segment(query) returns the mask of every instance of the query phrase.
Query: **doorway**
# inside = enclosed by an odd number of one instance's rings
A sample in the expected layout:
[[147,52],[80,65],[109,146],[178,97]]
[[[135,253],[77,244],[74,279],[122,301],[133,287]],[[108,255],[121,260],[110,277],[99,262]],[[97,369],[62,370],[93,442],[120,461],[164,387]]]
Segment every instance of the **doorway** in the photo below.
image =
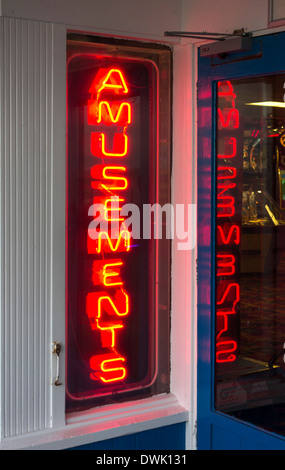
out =
[[198,108],[198,278],[198,449],[285,449],[285,256],[285,200],[284,196],[285,154],[285,55],[282,51],[285,40],[284,34],[253,38],[253,48],[251,52],[230,54],[224,57],[199,57]]

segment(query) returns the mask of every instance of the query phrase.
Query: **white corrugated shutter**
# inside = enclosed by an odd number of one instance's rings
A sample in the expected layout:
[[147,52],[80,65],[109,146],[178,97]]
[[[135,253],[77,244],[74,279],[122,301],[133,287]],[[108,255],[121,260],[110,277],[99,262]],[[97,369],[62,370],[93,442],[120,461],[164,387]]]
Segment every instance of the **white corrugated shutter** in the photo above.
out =
[[[62,102],[56,105],[57,98],[54,94],[57,56],[55,40],[58,30],[53,24],[15,19],[1,18],[0,27],[1,131],[0,246],[1,250],[1,433],[2,439],[30,432],[36,432],[52,426],[55,407],[54,393],[62,397],[64,393],[51,385],[54,372],[54,360],[51,350],[52,341],[62,341],[64,320],[64,203],[65,186],[64,175],[65,157],[64,153],[65,113],[65,99],[63,90]],[[58,124],[60,118],[62,141],[57,140],[60,130]],[[58,179],[63,176],[63,181],[57,193]],[[63,110],[56,116],[56,110],[62,108],[63,102]],[[61,365],[64,374],[64,360]],[[62,406],[62,398],[58,403]]]

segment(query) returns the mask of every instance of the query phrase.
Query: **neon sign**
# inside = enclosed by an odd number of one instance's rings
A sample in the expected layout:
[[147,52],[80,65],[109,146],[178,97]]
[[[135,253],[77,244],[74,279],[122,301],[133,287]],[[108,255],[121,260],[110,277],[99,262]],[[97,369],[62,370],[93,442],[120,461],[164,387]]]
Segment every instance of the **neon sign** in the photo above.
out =
[[233,87],[230,81],[218,82],[218,131],[217,172],[217,222],[216,281],[216,363],[223,363],[233,362],[237,359],[238,342],[235,330],[235,322],[237,318],[240,299],[240,286],[237,280],[237,274],[239,259],[239,251],[241,236],[240,222],[237,211],[238,202],[238,159],[240,154],[239,143],[240,121],[239,112],[235,105],[236,97]]
[[[67,398],[74,401],[96,399],[115,394],[129,393],[149,387],[155,382],[157,369],[156,240],[133,240],[131,227],[125,225],[126,216],[122,212],[122,207],[129,203],[142,204],[155,202],[157,176],[152,168],[156,168],[157,82],[157,71],[151,62],[79,54],[71,59],[68,86],[68,241],[68,305]],[[98,206],[103,210],[98,217]]]
[[[91,355],[89,362],[91,370],[90,377],[94,381],[111,382],[119,382],[127,376],[126,357],[118,351],[118,339],[119,331],[125,327],[122,317],[126,317],[129,313],[129,295],[125,292],[123,282],[120,275],[124,260],[120,259],[93,261],[93,270],[92,283],[101,289],[106,288],[115,288],[114,292],[100,290],[99,292],[87,294],[86,309],[91,327],[99,330],[103,349],[106,349],[106,353]],[[111,126],[115,124],[116,131],[119,124],[124,126],[122,133],[115,132],[112,151],[107,153],[106,148],[106,142],[107,138],[105,133],[91,133],[91,155],[117,158],[126,156],[128,152],[128,143],[129,137],[126,133],[128,126],[132,121],[131,105],[127,102],[113,103],[104,99],[104,92],[113,93],[120,96],[129,94],[123,71],[116,69],[99,69],[90,91],[96,90],[96,98],[95,102],[91,99],[88,103],[88,114],[89,122]],[[122,203],[124,199],[118,195],[128,187],[128,180],[124,177],[119,177],[123,184],[117,184],[118,176],[107,174],[108,170],[113,170],[127,172],[126,167],[119,166],[101,165],[98,172],[96,166],[91,169],[91,177],[103,176],[99,187],[104,195],[105,217],[107,221],[123,221],[125,217],[120,217],[120,207],[112,208],[112,197],[116,197],[118,202]],[[116,245],[112,251],[116,252]],[[128,111],[123,113],[124,108]],[[112,112],[115,107],[116,112]]]

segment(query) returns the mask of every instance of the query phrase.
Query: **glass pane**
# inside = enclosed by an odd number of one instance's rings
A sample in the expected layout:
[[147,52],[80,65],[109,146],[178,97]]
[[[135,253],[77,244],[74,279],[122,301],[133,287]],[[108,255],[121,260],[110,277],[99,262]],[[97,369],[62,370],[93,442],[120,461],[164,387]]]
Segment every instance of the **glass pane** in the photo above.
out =
[[72,410],[169,391],[169,266],[170,260],[169,241],[142,237],[140,222],[145,204],[165,203],[170,201],[170,148],[169,144],[170,120],[170,53],[168,49],[144,50],[139,47],[69,40],[68,47],[67,89],[68,146],[67,181],[67,361],[66,394],[67,409]]
[[215,373],[215,406],[218,410],[271,431],[285,435],[285,366],[284,362],[285,324],[285,108],[284,97],[285,75],[218,82],[217,87],[217,96],[216,221],[216,350]]

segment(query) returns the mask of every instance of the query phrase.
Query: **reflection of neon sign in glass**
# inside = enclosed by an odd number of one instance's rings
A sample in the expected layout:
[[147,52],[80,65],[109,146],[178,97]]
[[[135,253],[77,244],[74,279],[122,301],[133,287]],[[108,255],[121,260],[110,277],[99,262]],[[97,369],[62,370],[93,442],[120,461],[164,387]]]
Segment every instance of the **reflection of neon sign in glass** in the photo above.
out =
[[218,161],[217,172],[217,239],[216,272],[217,286],[216,299],[216,322],[217,326],[216,339],[216,363],[234,362],[237,357],[238,342],[233,333],[232,323],[237,314],[237,310],[240,299],[240,286],[236,279],[237,271],[237,251],[240,244],[240,222],[236,220],[237,212],[237,178],[238,134],[240,124],[239,113],[235,106],[236,96],[230,81],[218,82],[218,146],[217,157]]

